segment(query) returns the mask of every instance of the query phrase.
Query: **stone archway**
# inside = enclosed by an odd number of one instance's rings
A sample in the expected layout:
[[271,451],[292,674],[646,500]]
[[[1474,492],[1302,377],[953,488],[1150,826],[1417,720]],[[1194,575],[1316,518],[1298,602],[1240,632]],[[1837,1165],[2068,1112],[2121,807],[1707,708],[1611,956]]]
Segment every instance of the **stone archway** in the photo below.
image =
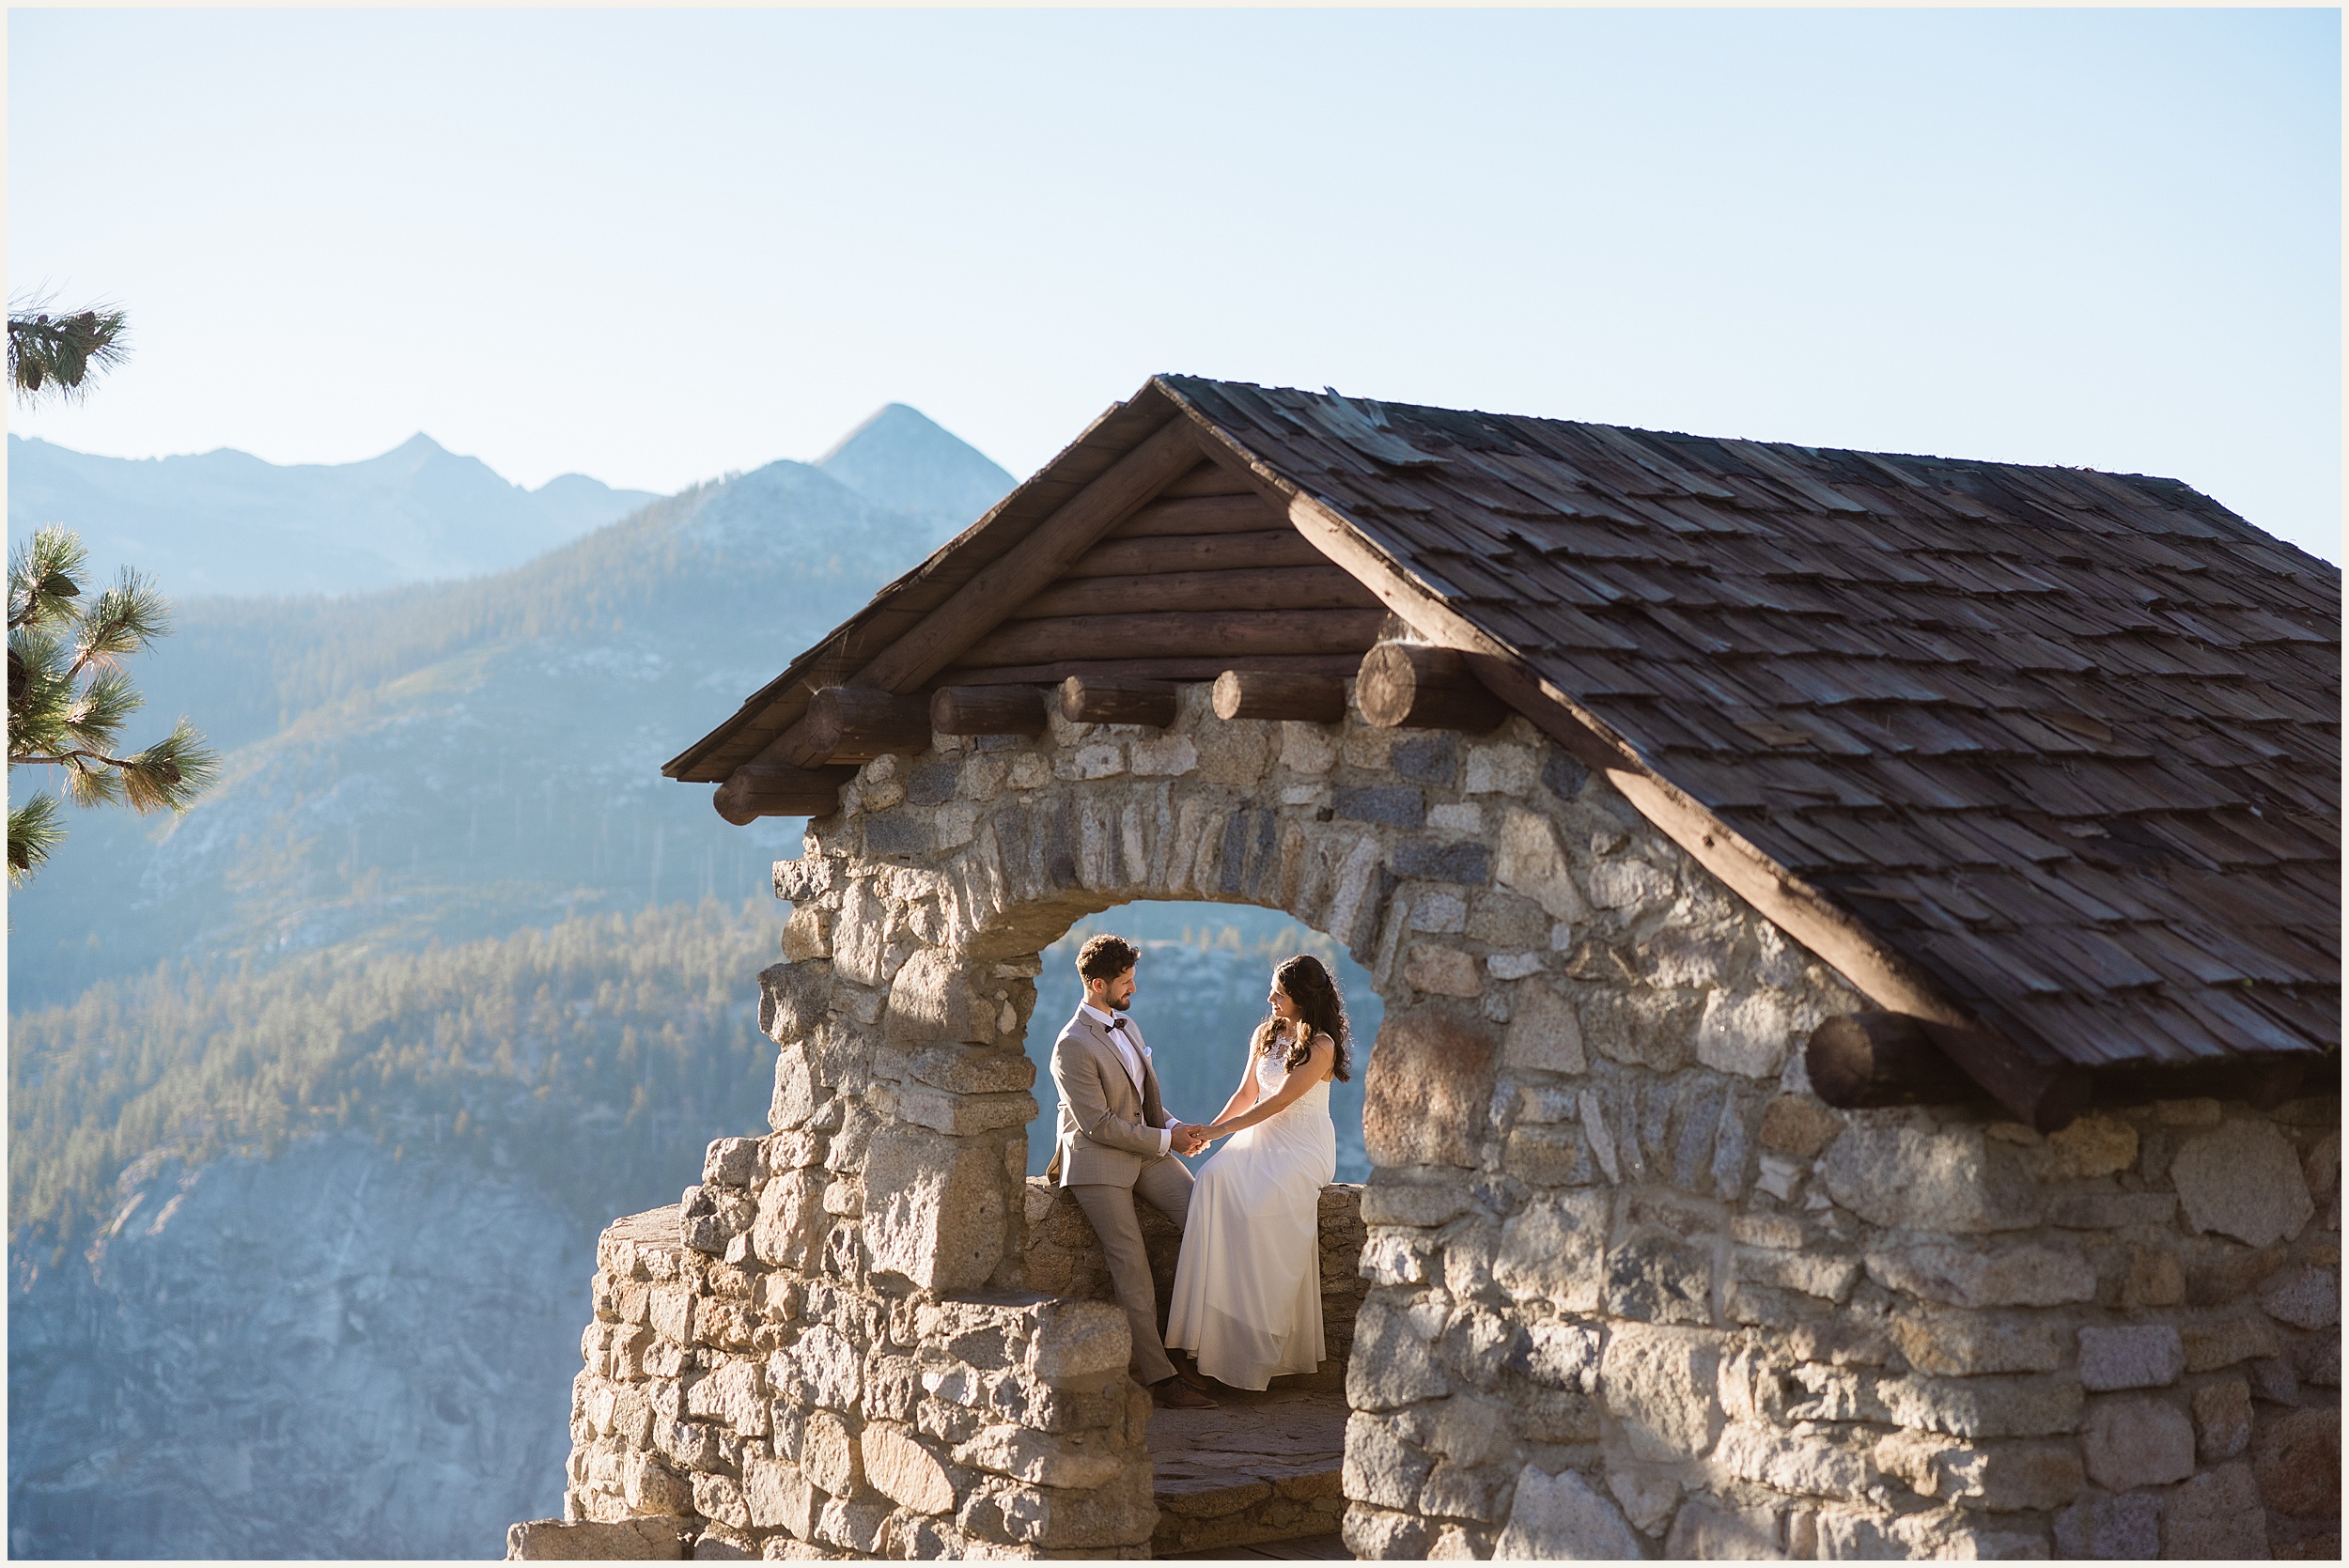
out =
[[[1076,725],[1032,747],[975,746],[903,764],[884,758],[844,791],[844,811],[811,832],[807,856],[778,867],[778,891],[796,904],[784,938],[787,960],[764,976],[768,1031],[784,1045],[775,1113],[779,1131],[811,1117],[824,1087],[862,1102],[852,1115],[888,1137],[880,1168],[864,1167],[863,1218],[875,1269],[933,1291],[1018,1283],[1003,1267],[1015,1240],[996,1238],[994,1216],[1013,1209],[1011,1190],[992,1195],[999,1131],[1025,1127],[1031,1071],[1019,1054],[1034,1001],[1034,955],[1081,916],[1137,900],[1211,900],[1275,908],[1375,958],[1382,907],[1395,881],[1382,861],[1398,802],[1347,798],[1343,818],[1330,800],[1262,799],[1268,777],[1327,775],[1337,749],[1322,726],[1223,723],[1199,702],[1169,731]],[[954,1212],[955,1245],[939,1251],[934,1204]],[[900,1159],[924,1135],[932,1139],[923,1158]]]
[[[781,962],[762,974],[762,1024],[780,1048],[770,1137],[722,1141],[686,1206],[673,1259],[642,1240],[608,1244],[603,1270],[616,1299],[602,1378],[586,1395],[572,1506],[590,1518],[686,1507],[706,1541],[928,1557],[990,1549],[1138,1551],[1152,1533],[1145,1402],[1126,1383],[1124,1325],[1109,1308],[1026,1290],[1024,1127],[1036,1110],[1024,1044],[1039,950],[1082,915],[1140,899],[1211,900],[1273,907],[1345,943],[1368,970],[1387,1010],[1368,1084],[1364,1137],[1375,1167],[1368,1264],[1377,1368],[1359,1374],[1352,1531],[1364,1550],[1408,1549],[1428,1533],[1419,1504],[1433,1449],[1383,1412],[1449,1382],[1437,1334],[1416,1339],[1400,1306],[1429,1276],[1428,1228],[1477,1208],[1472,1183],[1569,1181],[1591,1157],[1548,1103],[1500,1106],[1497,1082],[1538,1090],[1585,1067],[1579,1014],[1559,995],[1563,975],[1595,961],[1577,943],[1625,909],[1694,906],[1700,926],[1658,949],[1696,977],[1783,952],[1661,839],[1521,720],[1488,735],[1216,719],[1199,684],[1166,729],[1054,723],[1037,739],[937,737],[930,752],[867,764],[776,877],[791,905]],[[1569,1203],[1482,1240],[1486,1294],[1498,1269],[1542,1312],[1596,1295],[1598,1219]],[[1637,1051],[1672,1020],[1620,1008],[1623,1048]],[[1496,1525],[1469,1517],[1464,1544],[1489,1551]]]
[[[719,1141],[682,1210],[637,1218],[606,1234],[576,1408],[568,1509],[581,1519],[667,1518],[707,1555],[1138,1554],[1153,1535],[1147,1396],[1128,1381],[1125,1322],[1108,1304],[1034,1292],[1024,1270],[1034,955],[1081,915],[1145,898],[1260,903],[1345,940],[1387,1006],[1367,1078],[1361,1307],[1347,1383],[1346,1540],[1361,1556],[1715,1556],[1871,1547],[1921,1554],[2016,1547],[2077,1489],[2069,1438],[2081,1386],[2068,1372],[2017,1383],[1970,1321],[2009,1288],[2085,1302],[2097,1286],[2063,1232],[2018,1250],[2014,1286],[1980,1235],[2043,1222],[2038,1171],[2072,1168],[1976,1109],[1833,1112],[1808,1094],[1796,1048],[1813,1025],[1859,999],[1520,719],[1486,735],[1216,719],[1199,684],[1165,729],[1061,724],[1032,740],[953,740],[863,767],[776,882],[792,906],[781,962],[762,974],[764,1023],[780,1048],[769,1135]],[[2030,1427],[2015,1514],[1932,1492],[1983,1422]],[[2079,1310],[2061,1306],[2031,1345],[2059,1346]]]

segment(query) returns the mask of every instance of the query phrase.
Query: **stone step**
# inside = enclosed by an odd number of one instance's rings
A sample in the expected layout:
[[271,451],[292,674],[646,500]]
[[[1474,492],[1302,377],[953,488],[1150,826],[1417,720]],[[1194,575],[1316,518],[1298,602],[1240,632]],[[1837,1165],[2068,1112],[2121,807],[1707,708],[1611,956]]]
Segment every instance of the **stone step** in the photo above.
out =
[[1218,1389],[1221,1407],[1208,1410],[1155,1409],[1148,1433],[1160,1520],[1152,1540],[1153,1555],[1162,1556],[1335,1536],[1345,1510],[1341,1480],[1347,1413],[1343,1392],[1323,1389],[1277,1388],[1263,1393]]
[[645,1517],[614,1522],[573,1522],[547,1519],[516,1523],[508,1528],[506,1560],[683,1560],[690,1554],[677,1519],[666,1517]]

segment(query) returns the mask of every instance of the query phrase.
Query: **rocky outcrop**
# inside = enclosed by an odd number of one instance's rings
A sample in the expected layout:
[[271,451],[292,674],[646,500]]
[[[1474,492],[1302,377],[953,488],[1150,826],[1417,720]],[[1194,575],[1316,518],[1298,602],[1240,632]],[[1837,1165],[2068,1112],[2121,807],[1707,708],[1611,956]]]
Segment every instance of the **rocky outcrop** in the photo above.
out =
[[226,1158],[195,1169],[150,1161],[125,1179],[123,1213],[86,1255],[15,1260],[9,1315],[9,1553],[28,1557],[494,1557],[509,1522],[559,1507],[567,1406],[594,1238],[528,1182],[343,1137],[297,1143],[274,1159]]

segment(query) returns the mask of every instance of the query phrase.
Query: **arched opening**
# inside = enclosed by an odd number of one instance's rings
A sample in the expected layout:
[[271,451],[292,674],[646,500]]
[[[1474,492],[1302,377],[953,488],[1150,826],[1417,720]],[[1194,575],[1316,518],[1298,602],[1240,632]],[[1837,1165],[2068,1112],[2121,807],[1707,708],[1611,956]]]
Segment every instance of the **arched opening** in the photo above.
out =
[[1038,1115],[1029,1126],[1028,1174],[1041,1176],[1051,1153],[1056,1099],[1050,1078],[1049,1056],[1055,1032],[1076,1008],[1081,991],[1073,967],[1078,948],[1096,932],[1115,932],[1143,946],[1148,971],[1135,1009],[1149,1037],[1169,1108],[1196,1120],[1212,1115],[1238,1079],[1250,1032],[1264,1015],[1266,979],[1276,963],[1298,952],[1313,953],[1329,966],[1344,995],[1353,1036],[1351,1079],[1332,1088],[1330,1111],[1337,1132],[1337,1181],[1353,1185],[1366,1181],[1370,1167],[1362,1140],[1362,1076],[1385,1009],[1372,979],[1340,942],[1278,910],[1214,902],[1134,902],[1081,918],[1043,952],[1025,1046],[1037,1073]]
[[[1385,1007],[1369,975],[1340,943],[1278,909],[1205,902],[1137,901],[1081,917],[1041,951],[1024,1050],[1035,1068],[1038,1113],[1029,1126],[1024,1271],[1029,1288],[1109,1301],[1115,1295],[1091,1227],[1070,1194],[1049,1179],[1059,1098],[1050,1068],[1053,1043],[1082,1000],[1076,955],[1096,933],[1116,933],[1143,950],[1133,1014],[1148,1040],[1167,1111],[1188,1121],[1212,1120],[1249,1066],[1251,1034],[1264,1016],[1269,973],[1286,956],[1309,952],[1329,966],[1349,1014],[1350,1078],[1332,1086],[1329,1106],[1338,1152],[1334,1181],[1322,1191],[1315,1242],[1326,1357],[1315,1372],[1274,1377],[1264,1390],[1235,1389],[1203,1374],[1182,1350],[1172,1354],[1220,1403],[1214,1410],[1153,1409],[1147,1434],[1159,1520],[1151,1546],[1156,1557],[1212,1557],[1277,1544],[1284,1555],[1350,1559],[1339,1537],[1346,1421],[1345,1373],[1361,1299],[1360,1192],[1370,1168],[1363,1145],[1361,1084]],[[1182,1238],[1174,1224],[1138,1196],[1135,1206],[1151,1265],[1160,1331],[1165,1330]],[[1215,1149],[1183,1161],[1196,1173],[1214,1157]]]

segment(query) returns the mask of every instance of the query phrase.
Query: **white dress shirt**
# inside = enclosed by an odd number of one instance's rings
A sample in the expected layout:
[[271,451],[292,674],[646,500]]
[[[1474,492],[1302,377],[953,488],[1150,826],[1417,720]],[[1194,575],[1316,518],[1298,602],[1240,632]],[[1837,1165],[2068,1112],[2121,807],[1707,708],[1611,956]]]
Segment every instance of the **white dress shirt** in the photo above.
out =
[[[1115,1016],[1094,1007],[1089,1003],[1081,1003],[1081,1010],[1100,1023],[1139,1090],[1143,1080],[1143,1067],[1138,1048],[1127,1032],[1113,1026],[1119,1021]],[[1157,1128],[1160,1135],[1160,1154],[1165,1154],[1171,1147],[1172,1133],[1170,1128]]]

